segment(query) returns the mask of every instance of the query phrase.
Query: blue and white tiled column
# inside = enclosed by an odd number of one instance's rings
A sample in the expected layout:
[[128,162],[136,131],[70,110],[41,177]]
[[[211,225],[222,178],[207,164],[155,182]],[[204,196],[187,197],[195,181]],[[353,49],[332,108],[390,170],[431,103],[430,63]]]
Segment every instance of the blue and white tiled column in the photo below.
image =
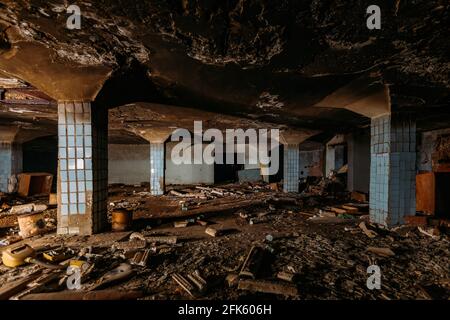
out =
[[416,211],[415,185],[416,167],[416,126],[415,121],[410,114],[396,114],[392,113],[371,119],[371,161],[370,184],[370,215],[371,221],[377,223],[390,227],[404,223],[404,216],[415,215]]
[[58,234],[75,234],[88,235],[102,231],[107,226],[107,190],[108,182],[107,167],[107,120],[108,114],[106,108],[98,107],[92,107],[90,102],[59,102],[58,107],[58,192]]
[[8,188],[8,184],[9,180],[12,175],[16,175],[22,171],[22,145],[15,143],[11,141],[2,141],[2,137],[0,135],[0,192],[9,192]]
[[150,189],[152,195],[163,195],[165,190],[165,146],[164,142],[160,143],[154,143],[150,142]]
[[283,192],[299,192],[299,144],[284,144],[284,161]]

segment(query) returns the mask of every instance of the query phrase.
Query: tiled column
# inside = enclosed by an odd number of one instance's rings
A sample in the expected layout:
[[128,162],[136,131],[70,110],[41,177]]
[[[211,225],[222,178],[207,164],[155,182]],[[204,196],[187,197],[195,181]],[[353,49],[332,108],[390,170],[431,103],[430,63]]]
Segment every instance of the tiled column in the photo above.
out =
[[107,226],[107,190],[108,182],[107,167],[107,141],[108,115],[106,107],[93,106],[88,102],[58,102],[58,142],[59,146],[58,183],[58,234],[75,234],[88,235],[102,231]]
[[416,128],[415,121],[411,115],[407,114],[390,114],[371,119],[371,162],[370,185],[370,215],[371,221],[387,226],[392,226],[404,223],[404,217],[410,215],[415,215],[415,201],[416,149]]
[[23,164],[22,145],[8,141],[0,142],[0,192],[9,192],[8,187],[8,182],[10,177],[19,173],[22,171]]
[[165,190],[165,146],[164,142],[162,143],[154,143],[150,142],[150,187],[152,195],[163,195]]
[[284,144],[284,175],[283,182],[284,180],[283,189],[284,192],[299,192],[299,144]]

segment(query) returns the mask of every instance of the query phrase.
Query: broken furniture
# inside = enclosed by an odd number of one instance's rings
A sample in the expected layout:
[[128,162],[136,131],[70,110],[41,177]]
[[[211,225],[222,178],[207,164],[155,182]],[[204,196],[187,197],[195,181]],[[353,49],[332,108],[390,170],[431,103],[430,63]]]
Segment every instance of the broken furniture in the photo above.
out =
[[53,179],[53,175],[48,173],[23,173],[18,175],[18,195],[25,197],[36,195],[50,195],[52,186]]
[[450,172],[429,172],[427,173],[422,173],[416,176],[416,211],[421,212],[427,215],[435,215],[439,217],[450,217],[450,202],[449,198],[450,192]]

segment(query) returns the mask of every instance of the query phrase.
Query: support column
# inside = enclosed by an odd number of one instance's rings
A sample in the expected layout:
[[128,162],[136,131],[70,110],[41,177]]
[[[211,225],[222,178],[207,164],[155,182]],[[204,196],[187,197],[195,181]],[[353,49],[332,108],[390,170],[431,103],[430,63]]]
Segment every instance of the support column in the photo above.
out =
[[9,180],[11,176],[16,175],[22,172],[23,163],[22,144],[12,142],[12,141],[0,141],[0,192],[14,192],[14,190],[10,190],[9,185]]
[[284,165],[283,192],[299,192],[299,144],[284,144]]
[[325,176],[329,175],[331,171],[336,171],[340,169],[345,163],[344,159],[346,154],[344,154],[345,150],[346,139],[343,134],[338,134],[331,139],[326,145],[325,164]]
[[353,191],[369,193],[370,169],[370,148],[371,142],[369,130],[363,130],[359,131],[355,131],[348,136],[348,164],[347,187],[348,191]]
[[415,121],[410,114],[401,114],[394,113],[372,118],[371,125],[371,162],[370,185],[370,215],[371,221],[390,227],[404,223],[404,216],[415,215],[416,211],[415,186],[416,164],[416,126]]
[[155,143],[150,142],[150,189],[152,195],[163,195],[165,191],[165,142]]
[[102,231],[107,225],[108,166],[107,159],[108,113],[106,108],[99,106],[92,107],[90,102],[58,102],[58,109],[58,194],[58,234],[73,234],[88,235]]

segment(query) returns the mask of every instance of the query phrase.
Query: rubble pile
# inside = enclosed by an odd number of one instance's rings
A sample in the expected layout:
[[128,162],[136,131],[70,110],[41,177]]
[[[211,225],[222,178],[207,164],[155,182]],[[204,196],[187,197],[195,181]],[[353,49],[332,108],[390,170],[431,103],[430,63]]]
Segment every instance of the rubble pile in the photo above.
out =
[[[284,299],[450,299],[449,276],[450,251],[448,231],[442,224],[408,225],[389,230],[371,223],[368,218],[368,203],[353,198],[365,199],[360,195],[348,195],[334,198],[329,195],[283,194],[278,185],[245,183],[240,185],[208,186],[186,186],[171,189],[166,195],[155,197],[149,195],[145,186],[115,186],[110,189],[110,213],[122,208],[133,213],[133,222],[126,231],[105,233],[87,237],[58,235],[50,228],[39,234],[22,239],[17,226],[13,227],[1,225],[2,234],[0,244],[3,260],[0,270],[0,299],[236,299],[266,297]],[[39,206],[49,224],[55,211],[32,202],[2,197],[2,207],[10,206],[7,216],[16,218],[22,214],[9,212],[25,208],[31,203],[32,212]],[[381,271],[381,290],[368,290],[368,267],[377,265]],[[162,205],[166,212],[159,212]]]

